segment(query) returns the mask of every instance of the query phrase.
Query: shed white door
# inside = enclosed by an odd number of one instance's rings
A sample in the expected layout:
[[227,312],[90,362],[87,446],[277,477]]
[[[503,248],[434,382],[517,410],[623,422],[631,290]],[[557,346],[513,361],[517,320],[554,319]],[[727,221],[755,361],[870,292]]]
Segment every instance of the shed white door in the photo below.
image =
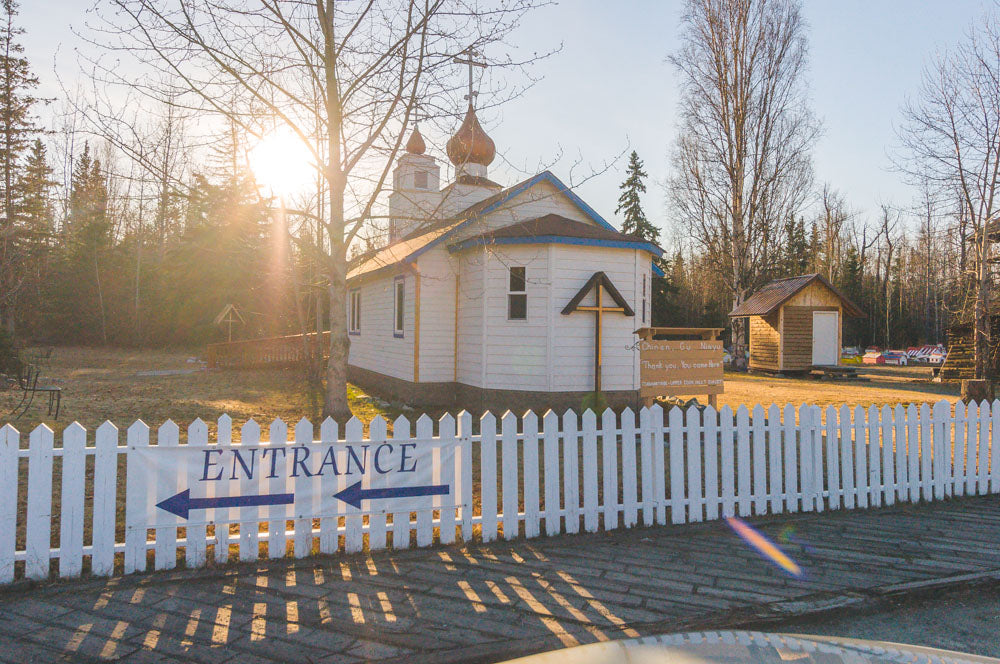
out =
[[838,311],[814,311],[813,315],[812,336],[812,364],[824,366],[838,365],[839,360],[839,345],[838,340],[839,322]]

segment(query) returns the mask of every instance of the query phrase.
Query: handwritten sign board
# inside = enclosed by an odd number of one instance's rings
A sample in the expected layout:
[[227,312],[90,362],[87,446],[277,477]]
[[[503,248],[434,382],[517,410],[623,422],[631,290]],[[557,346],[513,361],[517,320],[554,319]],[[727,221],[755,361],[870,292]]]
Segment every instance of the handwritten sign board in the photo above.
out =
[[723,393],[723,344],[721,340],[660,340],[644,339],[639,341],[640,359],[640,397],[690,395],[699,394],[714,395]]

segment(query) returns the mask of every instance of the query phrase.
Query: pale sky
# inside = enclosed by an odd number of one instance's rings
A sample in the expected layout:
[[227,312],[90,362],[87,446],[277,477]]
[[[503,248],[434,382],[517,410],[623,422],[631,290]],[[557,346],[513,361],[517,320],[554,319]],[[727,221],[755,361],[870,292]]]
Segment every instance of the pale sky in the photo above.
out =
[[[650,176],[644,203],[648,216],[669,235],[673,234],[661,182],[669,175],[669,155],[677,130],[677,90],[675,73],[664,58],[678,47],[680,2],[641,1],[566,0],[531,14],[514,40],[526,50],[546,51],[562,42],[562,51],[535,66],[534,74],[544,77],[533,89],[484,120],[484,126],[508,161],[531,170],[561,153],[565,156],[550,169],[567,183],[601,170],[627,148],[637,150]],[[810,88],[814,111],[823,122],[824,133],[813,154],[817,182],[828,182],[843,193],[851,206],[862,214],[874,215],[880,203],[909,204],[915,195],[899,174],[892,172],[887,154],[896,143],[895,130],[905,98],[917,92],[922,68],[938,49],[955,44],[992,3],[979,0],[915,1],[911,0],[807,0],[804,4],[810,47]],[[21,0],[20,24],[28,31],[23,40],[35,70],[43,82],[42,96],[56,97],[60,95],[56,74],[71,81],[78,71],[74,49],[79,44],[70,27],[82,28],[91,0]],[[576,191],[611,223],[621,224],[614,214],[625,162],[624,156],[613,167],[582,184]],[[524,176],[503,166],[497,158],[489,175],[505,186]],[[447,136],[427,136],[431,151],[442,149]]]

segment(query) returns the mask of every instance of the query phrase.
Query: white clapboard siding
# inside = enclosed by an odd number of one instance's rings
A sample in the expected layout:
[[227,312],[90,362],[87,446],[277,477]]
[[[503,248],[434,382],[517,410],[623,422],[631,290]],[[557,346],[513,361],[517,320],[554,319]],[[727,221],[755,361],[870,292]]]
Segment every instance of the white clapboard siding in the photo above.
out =
[[[581,527],[588,532],[668,522],[680,524],[727,517],[829,509],[853,509],[1000,491],[1000,402],[953,406],[944,400],[934,405],[825,409],[807,404],[746,408],[653,408],[595,413],[504,414],[499,433],[495,416],[486,412],[475,431],[470,413],[442,416],[437,422],[422,414],[414,423],[402,416],[393,421],[391,438],[384,418],[374,417],[365,436],[363,422],[353,417],[342,430],[329,418],[316,430],[308,419],[299,420],[292,436],[281,419],[268,424],[268,441],[261,443],[260,426],[252,419],[243,424],[236,441],[229,416],[219,417],[217,436],[209,437],[207,424],[198,419],[186,426],[186,446],[229,446],[235,452],[251,444],[293,452],[312,445],[362,444],[372,449],[405,441],[432,446],[432,483],[451,487],[450,493],[418,497],[388,513],[376,503],[355,508],[334,497],[349,481],[346,475],[324,475],[319,492],[309,491],[311,478],[293,473],[284,480],[239,477],[241,495],[287,492],[309,496],[309,502],[267,507],[247,506],[216,509],[210,523],[193,519],[182,532],[173,521],[146,521],[152,498],[186,490],[179,477],[146,476],[135,452],[150,445],[150,428],[139,420],[129,427],[122,447],[116,426],[105,422],[92,435],[76,422],[64,429],[59,446],[50,428],[41,425],[30,433],[23,451],[21,434],[9,424],[0,428],[0,585],[22,578],[75,577],[87,572],[97,576],[146,571],[149,552],[157,569],[170,569],[182,554],[188,568],[226,561],[237,540],[240,560],[257,560],[262,539],[270,557],[312,555],[317,538],[321,553],[356,552],[472,540],[494,541],[502,528],[504,539],[573,533]],[[158,427],[154,443],[165,448],[181,445],[179,426],[168,420]],[[28,498],[23,517],[16,504],[19,487]],[[473,447],[480,454],[479,478],[473,478]],[[117,486],[125,482],[124,510],[117,505]],[[118,477],[120,456],[126,456],[125,478]],[[84,520],[92,518],[89,544]]]

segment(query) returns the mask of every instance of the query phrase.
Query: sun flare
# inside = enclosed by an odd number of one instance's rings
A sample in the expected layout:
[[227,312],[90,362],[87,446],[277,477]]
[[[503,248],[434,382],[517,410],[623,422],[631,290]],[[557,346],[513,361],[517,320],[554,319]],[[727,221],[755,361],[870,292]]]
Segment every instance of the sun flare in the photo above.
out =
[[301,192],[309,188],[315,180],[316,174],[314,157],[300,138],[291,131],[284,129],[273,132],[263,137],[248,153],[248,162],[258,184],[270,190],[275,195],[287,196]]

